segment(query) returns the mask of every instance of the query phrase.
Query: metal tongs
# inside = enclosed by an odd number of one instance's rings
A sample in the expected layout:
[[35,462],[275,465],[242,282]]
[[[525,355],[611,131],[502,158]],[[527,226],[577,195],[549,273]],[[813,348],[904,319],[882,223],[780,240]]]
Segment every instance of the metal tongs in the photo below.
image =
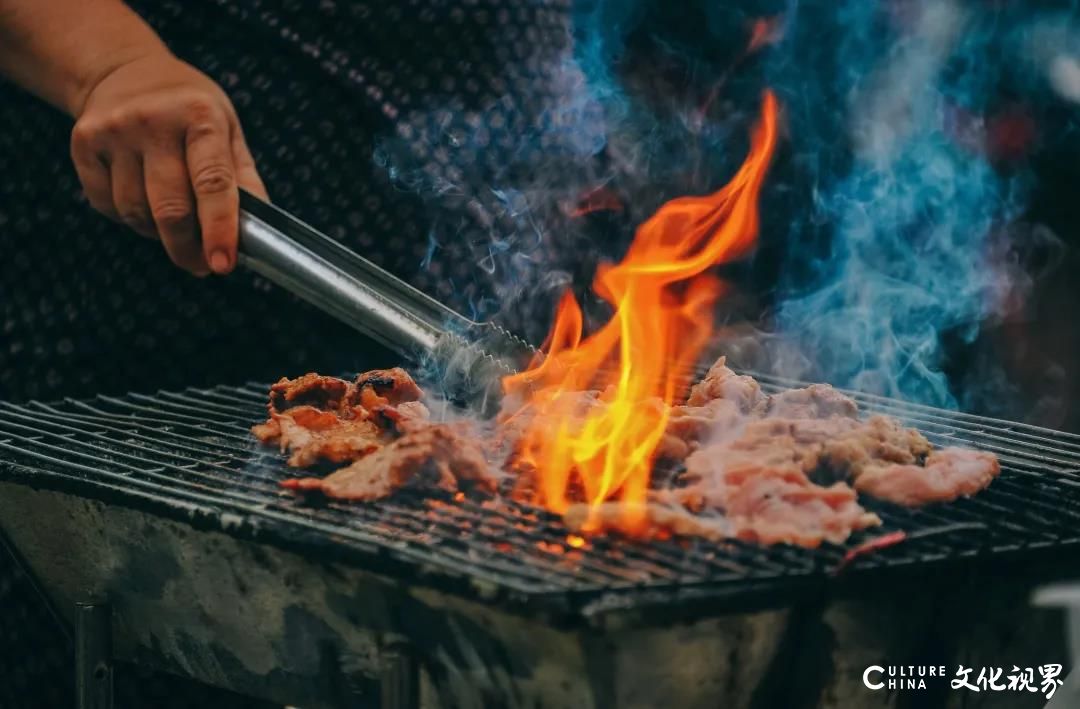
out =
[[501,377],[519,370],[535,352],[527,343],[494,324],[471,321],[286,212],[241,190],[240,196],[239,257],[240,263],[419,365],[436,365],[447,397],[485,408],[498,399],[498,387]]

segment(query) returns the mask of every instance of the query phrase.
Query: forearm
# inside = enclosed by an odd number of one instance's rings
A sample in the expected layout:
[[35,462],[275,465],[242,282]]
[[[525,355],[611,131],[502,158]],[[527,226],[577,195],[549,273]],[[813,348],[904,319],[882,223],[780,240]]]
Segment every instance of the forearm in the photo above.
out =
[[73,116],[80,114],[88,94],[100,79],[119,66],[154,53],[168,51],[148,25],[120,0],[0,0],[0,72],[28,90]]

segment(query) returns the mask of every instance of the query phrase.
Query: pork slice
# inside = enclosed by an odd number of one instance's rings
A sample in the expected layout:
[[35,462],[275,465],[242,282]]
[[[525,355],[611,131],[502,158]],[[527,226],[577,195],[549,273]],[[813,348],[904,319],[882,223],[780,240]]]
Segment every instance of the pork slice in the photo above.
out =
[[866,467],[855,480],[855,488],[862,493],[900,505],[913,507],[936,502],[946,502],[973,495],[987,487],[1000,472],[1000,465],[996,456],[990,452],[959,448],[945,448],[929,454],[923,466],[910,464],[875,465]]
[[373,370],[359,374],[354,383],[355,399],[352,403],[360,404],[369,409],[382,405],[396,406],[408,402],[418,401],[423,398],[423,392],[408,373],[399,367],[389,369]]
[[[879,519],[859,506],[854,490],[843,484],[824,486],[813,483],[803,469],[800,446],[781,421],[752,423],[758,434],[731,442],[705,447],[691,455],[686,462],[687,487],[669,493],[690,509],[709,509],[721,511],[727,517],[733,537],[764,544],[787,543],[808,547],[818,546],[824,541],[839,543],[855,531],[880,523]],[[771,432],[777,427],[781,428],[779,435]]]
[[903,427],[896,419],[884,416],[875,416],[863,421],[836,416],[826,419],[793,421],[794,438],[805,445],[800,451],[804,469],[814,477],[816,482],[850,481],[857,478],[867,466],[888,463],[915,464],[924,459],[933,448],[923,435],[913,429]]
[[281,430],[280,426],[276,420],[272,418],[263,423],[254,425],[251,430],[254,436],[263,443],[268,444],[278,443],[281,435]]
[[682,460],[699,447],[701,442],[733,434],[746,419],[745,415],[740,412],[736,403],[726,399],[716,399],[699,406],[683,405],[671,407],[667,425],[657,451],[657,458],[672,460]]
[[420,401],[409,401],[396,406],[382,405],[375,407],[372,411],[373,417],[379,420],[384,427],[399,434],[407,433],[430,425],[430,410]]
[[855,531],[878,525],[882,520],[858,505],[855,491],[841,483],[822,487],[792,475],[790,471],[774,471],[780,474],[756,475],[745,478],[741,484],[729,486],[724,495],[724,511],[737,538],[767,545],[786,543],[814,549],[823,542],[842,543]]
[[[282,452],[290,451],[288,465],[295,467],[308,467],[320,461],[338,463],[352,461],[381,447],[386,440],[385,431],[368,417],[361,407],[350,410],[351,417],[345,418],[333,412],[323,411],[310,406],[298,406],[281,413],[272,413],[270,422],[252,428],[255,435],[267,443],[277,443]],[[268,437],[276,432],[276,436]]]
[[858,415],[858,407],[854,400],[826,384],[814,384],[804,388],[787,390],[770,396],[765,408],[767,416],[795,419],[816,419],[834,416],[854,418]]
[[726,365],[726,357],[720,357],[710,368],[702,380],[693,385],[686,403],[690,406],[699,407],[718,399],[728,400],[734,403],[742,413],[749,413],[766,401],[757,381],[746,375],[737,375]]
[[291,489],[321,492],[329,497],[342,500],[367,501],[382,499],[408,484],[432,485],[452,491],[463,485],[491,492],[495,490],[496,480],[477,441],[460,427],[449,424],[434,424],[405,434],[400,438],[324,478],[307,478],[284,481],[282,485]]
[[316,373],[308,373],[295,379],[283,378],[270,387],[268,410],[272,413],[284,411],[295,406],[308,406],[325,410],[337,410],[345,403],[353,389],[351,384],[339,378],[320,375]]

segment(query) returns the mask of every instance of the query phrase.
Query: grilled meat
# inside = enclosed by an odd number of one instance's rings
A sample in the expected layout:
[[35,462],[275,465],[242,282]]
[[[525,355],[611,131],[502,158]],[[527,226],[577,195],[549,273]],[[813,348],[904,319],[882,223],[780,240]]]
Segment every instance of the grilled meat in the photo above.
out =
[[324,478],[303,478],[284,481],[282,485],[290,489],[320,492],[335,499],[365,501],[381,499],[408,485],[431,485],[450,491],[465,487],[474,487],[490,492],[495,490],[495,478],[474,435],[466,430],[447,424],[432,424],[406,433],[402,437]]
[[370,409],[380,405],[388,405],[395,406],[403,403],[419,401],[423,396],[423,392],[406,371],[399,367],[381,370],[372,370],[358,375],[354,383],[355,388],[358,393],[358,403]]
[[672,407],[666,429],[657,451],[657,458],[678,461],[684,459],[699,447],[700,442],[704,439],[721,437],[728,433],[736,430],[745,423],[747,417],[740,409],[738,403],[730,399],[719,398],[707,401],[700,405],[681,405]]
[[901,464],[868,466],[855,480],[855,488],[859,491],[903,506],[917,506],[934,502],[946,502],[975,494],[990,484],[1000,471],[999,461],[992,453],[960,448],[945,448],[929,454],[924,465]]
[[[881,520],[858,505],[855,490],[844,484],[820,485],[812,481],[803,469],[803,452],[791,432],[771,426],[747,426],[749,435],[701,449],[686,460],[686,487],[672,491],[671,497],[691,509],[720,510],[731,523],[733,537],[767,544],[784,542],[814,548],[824,541],[840,543],[855,531],[879,524]],[[771,433],[766,436],[757,435],[755,431]]]
[[295,379],[282,378],[271,387],[268,407],[271,413],[280,412],[293,407],[306,405],[325,410],[336,410],[349,403],[354,388],[351,384],[338,378],[309,373]]
[[765,407],[767,416],[797,419],[817,419],[835,416],[854,418],[858,413],[857,404],[850,398],[826,384],[814,384],[807,387],[788,390],[769,397]]
[[399,434],[403,434],[430,425],[430,411],[421,401],[408,401],[396,406],[386,405],[377,406],[372,413],[382,421],[384,426]]
[[826,487],[810,483],[806,478],[781,474],[762,474],[743,478],[740,484],[730,486],[725,493],[723,508],[732,525],[734,537],[763,544],[786,543],[811,548],[818,547],[822,542],[843,543],[852,532],[881,524],[881,519],[858,505],[855,491],[840,482]]
[[307,468],[319,462],[348,463],[325,478],[286,479],[281,485],[294,490],[319,491],[331,497],[349,500],[372,500],[381,498],[406,485],[428,484],[454,491],[462,486],[494,491],[494,479],[478,442],[479,436],[461,425],[431,423],[429,409],[420,401],[424,393],[402,368],[364,372],[353,383],[309,373],[295,380],[283,379],[270,389],[270,420],[252,428],[254,435],[265,443],[276,443],[282,452],[290,451],[289,465]]
[[380,448],[387,441],[387,432],[368,416],[367,412],[360,407],[346,410],[348,415],[344,416],[337,412],[321,410],[311,406],[304,405],[291,408],[281,413],[273,412],[268,422],[254,427],[253,432],[263,443],[278,443],[281,452],[292,452],[287,462],[294,467],[308,467],[320,461],[340,463],[348,462]]
[[997,458],[991,453],[951,448],[936,451],[922,434],[885,415],[859,419],[856,402],[827,385],[814,385],[765,397],[750,377],[734,375],[721,358],[692,390],[687,405],[674,407],[656,457],[686,461],[681,488],[653,493],[657,502],[680,504],[692,511],[716,511],[725,515],[729,535],[766,544],[782,542],[813,547],[824,541],[841,542],[853,532],[881,522],[857,503],[857,492],[911,507],[971,495],[986,487],[999,472]]
[[692,386],[686,404],[698,408],[713,400],[722,399],[733,402],[743,414],[747,414],[767,401],[757,381],[746,375],[737,375],[726,366],[726,357],[720,357],[711,367],[701,381]]
[[404,370],[379,370],[362,375],[353,384],[341,379],[310,373],[295,379],[284,378],[271,387],[268,408],[271,416],[268,421],[252,428],[253,434],[264,443],[277,444],[282,452],[290,452],[289,465],[296,467],[308,467],[320,462],[347,463],[373,452],[392,440],[403,428],[416,427],[416,422],[428,419],[427,409],[418,401],[423,393]]
[[[650,491],[650,501],[629,513],[647,521],[645,536],[684,534],[714,539],[735,538],[766,544],[785,543],[814,548],[824,542],[841,543],[853,532],[880,524],[879,518],[859,505],[858,492],[908,506],[951,500],[979,492],[999,473],[994,454],[955,448],[935,450],[923,435],[888,416],[861,418],[855,401],[827,385],[820,384],[767,396],[752,377],[735,375],[721,357],[692,389],[685,404],[671,407],[656,457],[685,463],[673,487]],[[403,369],[396,368],[362,373],[353,382],[312,374],[276,383],[270,391],[270,420],[252,429],[257,437],[290,452],[289,465],[305,467],[321,461],[346,465],[324,478],[289,479],[284,486],[349,500],[378,500],[405,486],[431,486],[448,490],[471,488],[494,492],[496,478],[492,470],[511,470],[518,476],[511,495],[533,500],[538,473],[523,436],[535,423],[536,410],[520,401],[509,403],[491,431],[464,424],[432,423],[421,390]],[[572,504],[566,520],[574,528],[621,528],[629,517],[626,505],[606,502],[595,506]],[[588,413],[606,405],[606,391],[565,392],[564,416],[551,421],[552,431],[584,421]],[[641,405],[664,406],[658,399]]]

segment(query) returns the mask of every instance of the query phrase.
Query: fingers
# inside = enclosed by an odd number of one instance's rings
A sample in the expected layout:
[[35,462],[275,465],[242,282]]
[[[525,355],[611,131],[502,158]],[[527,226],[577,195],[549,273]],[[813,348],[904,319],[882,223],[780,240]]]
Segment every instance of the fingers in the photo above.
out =
[[174,263],[196,274],[231,272],[237,261],[240,186],[264,200],[267,195],[241,131],[236,113],[223,92],[203,75],[184,63],[172,60],[145,65],[150,69],[114,75],[107,85],[100,85],[87,101],[72,134],[71,154],[88,200],[95,209],[147,236],[158,236]]
[[236,168],[236,175],[239,186],[256,196],[269,202],[269,196],[256,168],[254,159],[249,150],[241,130],[238,125],[234,125],[232,133],[232,152],[234,164]]
[[116,213],[120,221],[141,235],[151,238],[156,238],[157,234],[148,204],[141,155],[130,151],[122,151],[111,158],[111,190]]
[[77,124],[72,134],[71,147],[72,159],[85,194],[91,206],[96,210],[113,219],[118,219],[112,194],[111,181],[108,166],[102,158],[94,137],[94,133],[81,124]]
[[194,122],[188,129],[186,137],[186,153],[187,167],[196,201],[198,220],[200,226],[204,259],[214,273],[223,274],[230,272],[235,264],[238,237],[239,195],[229,136],[230,128],[226,120],[208,115],[205,119]]
[[176,265],[198,276],[205,276],[209,271],[198,236],[195,202],[187,167],[180,152],[162,146],[147,152],[145,156],[145,188],[152,218],[167,253]]

